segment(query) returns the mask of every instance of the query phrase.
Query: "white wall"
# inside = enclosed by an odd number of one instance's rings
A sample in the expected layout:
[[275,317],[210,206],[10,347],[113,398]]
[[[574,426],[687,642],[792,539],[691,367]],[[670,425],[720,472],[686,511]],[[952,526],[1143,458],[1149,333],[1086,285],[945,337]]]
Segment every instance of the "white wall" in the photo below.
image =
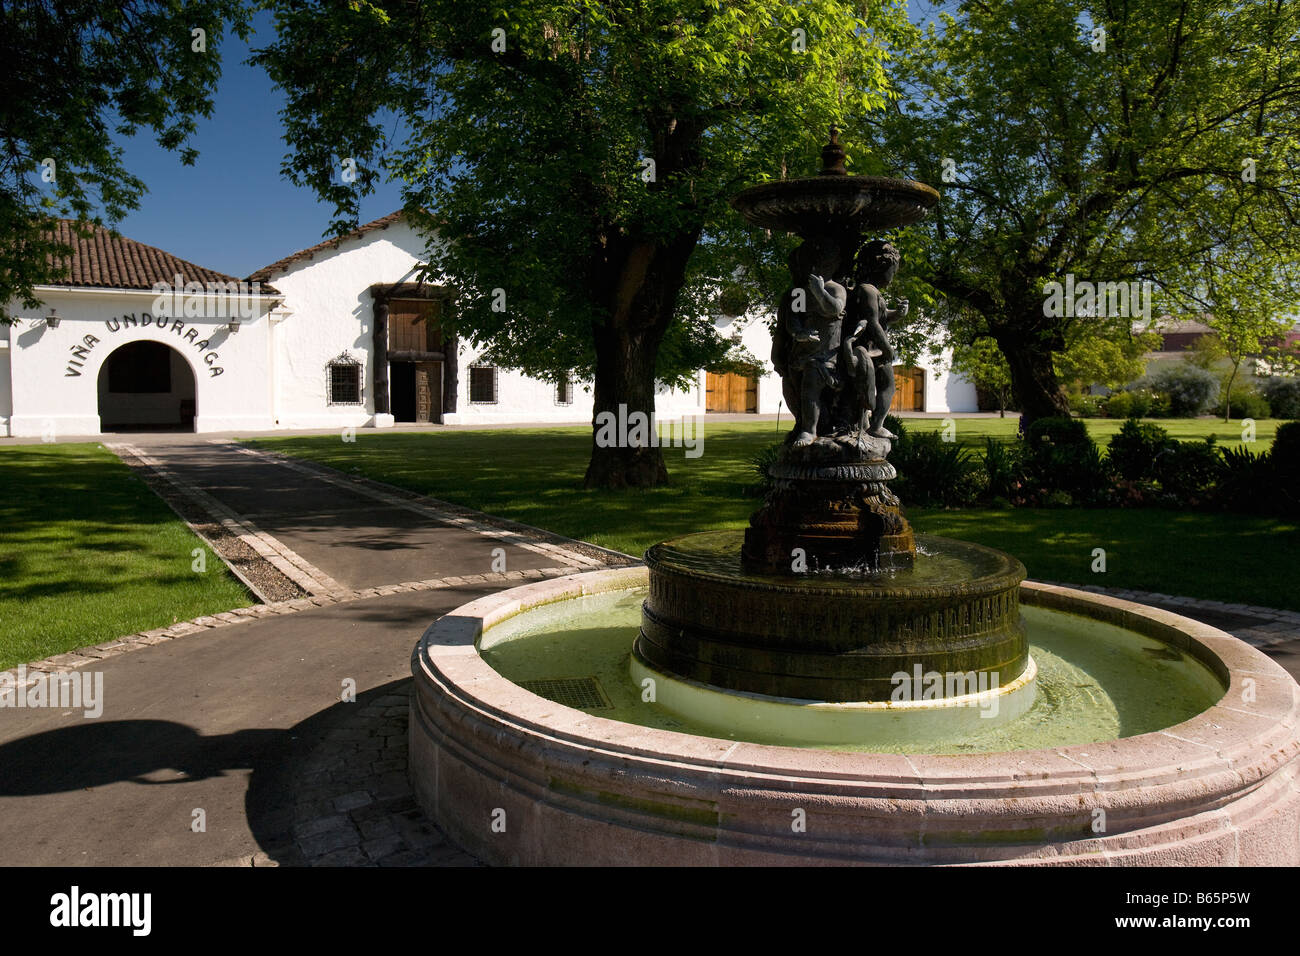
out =
[[[374,370],[370,355],[373,343],[373,299],[369,290],[372,285],[413,281],[412,269],[424,260],[424,240],[403,220],[341,244],[270,278],[270,284],[284,294],[288,318],[274,324],[273,349],[276,358],[275,419],[279,428],[306,428],[356,426],[372,422],[374,411]],[[327,366],[345,350],[363,364],[363,405],[357,406],[328,404]]]
[[10,350],[9,325],[0,326],[0,435],[10,436],[10,417],[12,413],[12,389],[10,365]]
[[[212,299],[213,316],[181,318],[178,332],[174,318],[164,318],[165,328],[153,319],[153,293],[100,290],[85,293],[41,288],[42,307],[33,311],[13,303],[11,311],[21,322],[10,330],[10,362],[13,402],[8,431],[14,436],[88,436],[100,434],[99,376],[104,360],[124,343],[145,339],[161,342],[175,349],[193,370],[197,387],[195,431],[236,430],[264,430],[272,427],[269,409],[270,374],[265,305],[259,303],[255,317],[242,320],[238,333],[229,332],[230,308]],[[45,317],[55,307],[62,321],[57,328],[48,327]],[[136,316],[136,326],[126,325],[121,318],[128,313]],[[145,312],[152,316],[149,325],[141,325]]]

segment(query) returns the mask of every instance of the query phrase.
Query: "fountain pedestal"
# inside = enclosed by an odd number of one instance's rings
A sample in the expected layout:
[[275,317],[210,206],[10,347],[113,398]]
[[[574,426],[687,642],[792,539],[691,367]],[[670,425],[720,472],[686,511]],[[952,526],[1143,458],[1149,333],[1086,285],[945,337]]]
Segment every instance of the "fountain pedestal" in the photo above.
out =
[[780,459],[768,469],[773,485],[763,507],[751,517],[742,552],[745,566],[752,571],[775,574],[854,568],[888,570],[912,568],[916,550],[913,532],[901,512],[899,500],[885,484],[897,474],[885,457],[890,447],[887,439],[869,439],[874,456],[862,460],[822,461],[794,455],[787,445]]
[[892,574],[845,574],[765,575],[746,571],[740,559],[740,534],[734,530],[687,535],[652,546],[646,553],[650,587],[633,653],[653,669],[717,688],[765,696],[824,702],[889,701],[899,689],[898,676],[921,672],[961,678],[961,685],[1006,687],[1020,677],[1028,663],[1028,643],[1019,611],[1018,589],[1026,574],[1024,566],[1008,554],[966,542],[921,535],[926,558],[913,570]]

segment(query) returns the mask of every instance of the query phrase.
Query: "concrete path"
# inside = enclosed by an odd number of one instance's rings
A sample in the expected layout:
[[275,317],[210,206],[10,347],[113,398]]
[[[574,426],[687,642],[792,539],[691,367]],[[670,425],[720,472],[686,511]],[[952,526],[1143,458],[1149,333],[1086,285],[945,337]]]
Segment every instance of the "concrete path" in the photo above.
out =
[[[75,708],[0,709],[0,865],[135,864],[168,865],[466,865],[474,862],[450,845],[414,804],[406,774],[406,728],[410,654],[423,629],[441,613],[518,580],[589,570],[618,556],[311,466],[192,436],[132,436],[128,441],[172,479],[202,493],[252,531],[289,565],[316,579],[324,594],[138,635],[139,639],[45,662],[46,671],[69,665],[75,675],[103,680],[103,714],[95,719]],[[1300,679],[1300,617],[1279,612],[1148,595],[1155,602],[1228,630],[1261,647]],[[503,548],[507,572],[493,563]]]
[[519,581],[597,568],[616,556],[502,522],[478,521],[376,486],[247,453],[230,443],[132,436],[131,443],[178,481],[197,489],[275,544],[292,562],[334,585],[325,597],[292,601],[261,617],[230,615],[213,628],[180,626],[101,658],[60,655],[79,679],[103,680],[103,715],[88,718],[82,708],[0,708],[0,864],[272,865],[285,863],[364,865],[465,864],[474,862],[447,844],[414,804],[406,774],[406,714],[411,651],[427,624],[464,602]]

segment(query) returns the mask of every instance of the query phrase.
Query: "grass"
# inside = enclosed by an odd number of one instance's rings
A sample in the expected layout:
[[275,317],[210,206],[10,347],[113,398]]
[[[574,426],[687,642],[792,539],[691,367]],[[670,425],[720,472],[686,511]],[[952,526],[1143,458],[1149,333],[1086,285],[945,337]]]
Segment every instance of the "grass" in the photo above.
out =
[[[180,519],[113,455],[97,444],[54,444],[11,447],[0,451],[0,542],[0,669],[125,635],[253,603],[253,598]],[[193,550],[205,549],[206,574],[192,571]]]
[[[636,555],[666,537],[696,531],[744,527],[760,501],[745,494],[758,478],[748,460],[780,436],[775,422],[707,422],[702,457],[687,460],[681,448],[664,450],[673,484],[667,488],[628,492],[584,491],[580,486],[590,449],[590,430],[584,427],[406,433],[358,432],[354,444],[335,436],[263,438],[256,443],[340,469]],[[1034,578],[1080,584],[1091,583],[1300,610],[1300,526],[1293,522],[1231,514],[1128,509],[1012,509],[978,508],[952,511],[907,509],[917,531],[967,539],[1007,550],[1023,560]],[[1015,434],[1016,418],[957,420],[957,440],[981,448],[986,436],[1008,440]],[[1159,421],[1180,438],[1203,438],[1223,424],[1200,420]],[[1122,422],[1090,419],[1089,428],[1099,440],[1108,440]],[[1278,423],[1260,422],[1255,449],[1266,449]],[[1107,572],[1091,572],[1094,548],[1106,549]],[[906,426],[918,430],[939,430],[943,420],[913,419]]]

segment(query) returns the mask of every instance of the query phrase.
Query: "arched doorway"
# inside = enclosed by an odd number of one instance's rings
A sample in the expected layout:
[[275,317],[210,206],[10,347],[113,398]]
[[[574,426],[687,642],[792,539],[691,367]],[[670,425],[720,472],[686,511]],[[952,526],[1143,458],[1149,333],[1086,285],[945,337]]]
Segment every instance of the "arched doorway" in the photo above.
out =
[[98,407],[101,431],[165,430],[192,431],[196,412],[196,387],[194,374],[188,363],[177,351],[162,343],[146,340],[125,343],[106,358],[98,376]]

